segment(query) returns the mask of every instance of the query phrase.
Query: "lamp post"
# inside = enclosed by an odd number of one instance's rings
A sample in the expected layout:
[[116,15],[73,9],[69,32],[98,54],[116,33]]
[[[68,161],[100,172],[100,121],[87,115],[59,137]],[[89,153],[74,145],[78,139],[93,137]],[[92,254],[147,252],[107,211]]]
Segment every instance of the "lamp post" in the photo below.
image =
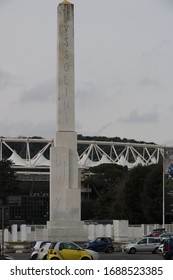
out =
[[163,149],[163,188],[162,193],[163,197],[162,204],[162,226],[164,229],[165,225],[165,152]]
[[5,208],[7,208],[7,206],[0,206],[1,212],[1,225],[2,229],[1,244],[1,255],[4,254],[4,231],[5,217]]

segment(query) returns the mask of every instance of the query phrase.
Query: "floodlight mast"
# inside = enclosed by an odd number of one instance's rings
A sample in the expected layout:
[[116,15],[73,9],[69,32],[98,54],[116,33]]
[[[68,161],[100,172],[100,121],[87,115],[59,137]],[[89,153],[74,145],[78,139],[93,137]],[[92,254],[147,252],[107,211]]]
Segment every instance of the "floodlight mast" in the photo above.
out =
[[163,183],[162,188],[162,226],[164,229],[165,225],[165,152],[163,148],[163,180],[162,185]]

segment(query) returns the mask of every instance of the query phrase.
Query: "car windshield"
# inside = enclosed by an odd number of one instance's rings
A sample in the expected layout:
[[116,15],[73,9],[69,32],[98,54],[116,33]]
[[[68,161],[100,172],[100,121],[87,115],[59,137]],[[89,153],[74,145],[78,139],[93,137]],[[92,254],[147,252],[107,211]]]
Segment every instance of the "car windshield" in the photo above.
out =
[[51,249],[55,249],[54,248],[56,244],[56,242],[53,242],[51,243],[49,248]]
[[136,243],[140,241],[142,239],[140,238],[134,240],[130,243]]
[[64,242],[59,245],[63,248],[61,249],[75,250],[82,250],[82,248],[76,244],[71,242]]

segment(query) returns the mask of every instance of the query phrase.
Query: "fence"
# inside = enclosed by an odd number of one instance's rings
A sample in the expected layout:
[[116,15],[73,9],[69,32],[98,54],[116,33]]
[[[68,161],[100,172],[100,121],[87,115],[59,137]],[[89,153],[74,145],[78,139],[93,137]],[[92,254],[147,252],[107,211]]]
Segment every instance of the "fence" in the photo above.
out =
[[[85,228],[88,233],[88,240],[91,240],[99,236],[111,237],[115,242],[128,242],[145,235],[151,232],[152,229],[162,227],[159,225],[138,225],[132,226],[134,225],[129,225],[127,220],[115,220],[110,224],[99,224],[95,223],[85,224]],[[46,225],[21,225],[21,228],[19,232],[17,230],[17,225],[12,225],[12,234],[5,228],[4,235],[4,241],[8,242],[9,241],[27,241],[44,240],[48,240],[44,235],[44,230],[46,227]],[[173,224],[168,224],[164,226],[166,231],[173,232]],[[58,241],[58,235],[57,238]]]

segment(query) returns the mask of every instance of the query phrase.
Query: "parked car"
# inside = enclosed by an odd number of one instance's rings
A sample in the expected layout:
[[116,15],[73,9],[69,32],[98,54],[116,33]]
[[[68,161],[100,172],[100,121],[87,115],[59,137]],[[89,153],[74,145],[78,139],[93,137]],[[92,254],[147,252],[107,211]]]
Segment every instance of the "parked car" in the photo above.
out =
[[37,259],[40,260],[47,260],[48,251],[51,245],[51,242],[46,242],[48,243],[43,244],[40,248],[38,252]]
[[163,253],[163,249],[164,241],[166,239],[161,240],[161,241],[160,245],[158,249],[158,253]]
[[164,259],[168,260],[173,259],[173,238],[167,238],[169,239],[164,239],[163,246],[163,251],[162,255]]
[[31,254],[29,259],[32,260],[33,260],[37,259],[38,253],[40,248],[45,244],[51,241],[46,241],[41,240],[33,242],[31,249]]
[[84,249],[88,249],[93,250],[97,252],[113,253],[112,252],[114,251],[114,247],[112,241],[112,239],[108,237],[98,237],[94,240],[84,244],[83,247]]
[[[52,247],[52,243],[50,242],[45,244],[39,249],[39,250],[37,258],[39,260],[47,260],[48,250]],[[86,250],[92,257],[93,260],[98,260],[99,258],[99,254],[97,252],[90,250]]]
[[11,256],[6,254],[0,254],[0,260],[13,260],[15,259]]
[[93,260],[98,260],[99,259],[99,255],[98,252],[88,249],[85,249],[85,251],[86,251],[91,255]]
[[157,237],[161,235],[161,234],[166,232],[165,229],[166,228],[156,228],[158,229],[153,229],[151,233],[146,236],[151,237]]
[[158,253],[158,249],[160,245],[160,240],[159,238],[151,237],[143,237],[133,242],[128,244],[124,247],[124,251],[125,251],[130,254],[135,254],[137,252],[147,252]]
[[47,259],[50,260],[91,260],[94,258],[89,253],[78,245],[72,242],[54,242],[56,243],[51,243],[50,247],[48,251]]
[[165,239],[173,238],[173,232],[164,232],[166,233],[162,233],[159,237],[161,241]]
[[164,240],[166,239],[173,238],[173,232],[167,232],[163,233],[159,236],[160,240],[160,245],[158,249],[158,253],[163,253]]

